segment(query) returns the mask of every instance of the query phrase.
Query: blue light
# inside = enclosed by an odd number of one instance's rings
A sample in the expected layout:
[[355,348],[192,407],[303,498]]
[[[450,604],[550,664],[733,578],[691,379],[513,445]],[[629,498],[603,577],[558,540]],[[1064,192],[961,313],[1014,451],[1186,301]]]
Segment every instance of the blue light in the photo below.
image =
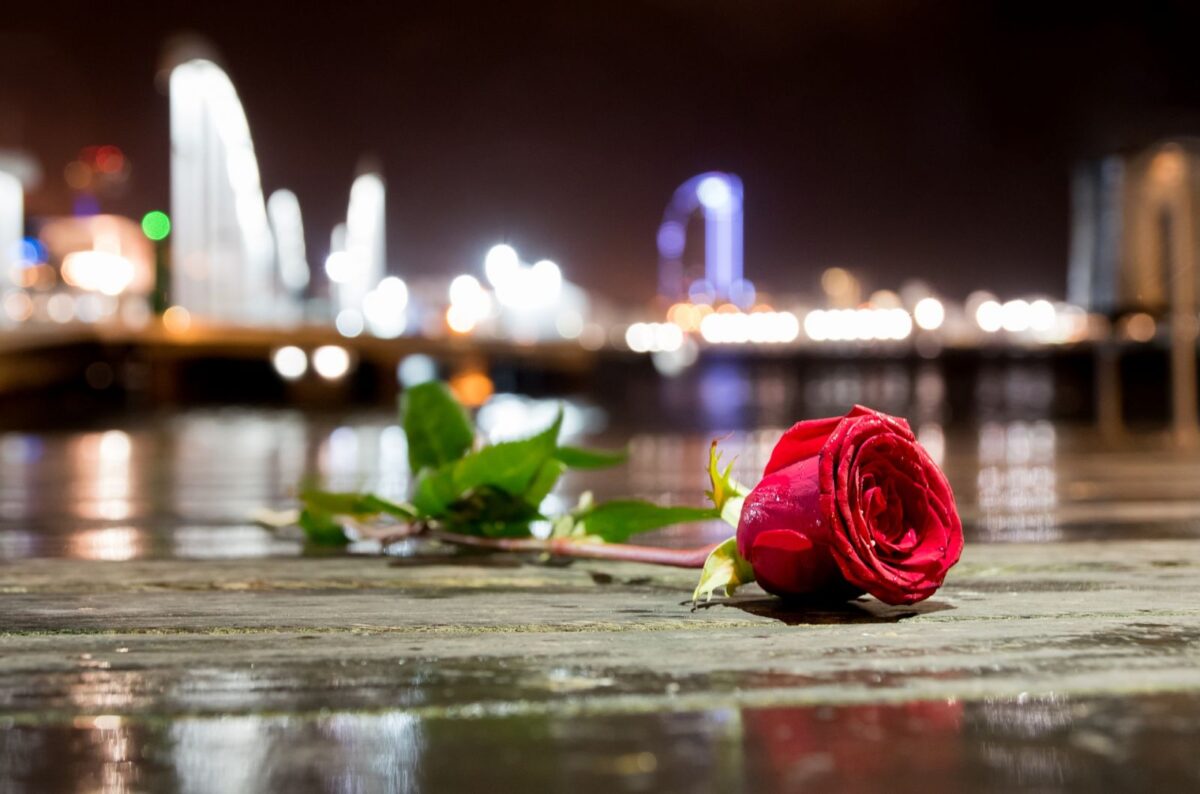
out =
[[79,217],[97,215],[100,210],[98,200],[93,196],[86,194],[80,194],[75,199],[73,207],[73,214]]
[[686,230],[683,224],[672,221],[667,221],[661,225],[657,238],[658,247],[661,255],[667,258],[676,259],[682,257],[685,246]]
[[746,293],[741,287],[735,300],[734,288],[743,281],[743,188],[741,180],[734,174],[713,171],[697,175],[682,184],[675,192],[666,210],[658,235],[660,294],[673,301],[683,294],[685,286],[683,257],[687,224],[692,214],[700,212],[704,220],[705,277],[716,298],[744,301]]
[[712,175],[703,179],[696,188],[696,193],[699,200],[706,208],[714,210],[726,208],[732,200],[732,192],[728,181],[724,176]]

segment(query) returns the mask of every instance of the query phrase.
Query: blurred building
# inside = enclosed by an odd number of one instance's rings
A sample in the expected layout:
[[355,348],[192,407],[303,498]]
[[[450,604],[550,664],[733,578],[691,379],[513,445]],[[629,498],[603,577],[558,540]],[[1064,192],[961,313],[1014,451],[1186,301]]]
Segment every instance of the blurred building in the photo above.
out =
[[1145,150],[1110,156],[1078,165],[1072,180],[1072,231],[1068,291],[1068,301],[1096,312],[1118,314],[1135,311],[1162,314],[1180,300],[1179,289],[1186,293],[1187,304],[1195,305],[1200,298],[1200,281],[1194,276],[1200,243],[1200,228],[1196,214],[1200,207],[1200,139],[1164,142]]

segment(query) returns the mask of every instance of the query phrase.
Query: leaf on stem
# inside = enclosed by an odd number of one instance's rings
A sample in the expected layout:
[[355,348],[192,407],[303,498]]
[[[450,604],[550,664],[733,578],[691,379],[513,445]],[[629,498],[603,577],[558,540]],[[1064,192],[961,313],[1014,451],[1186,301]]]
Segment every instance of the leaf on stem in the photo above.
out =
[[633,535],[675,524],[708,520],[720,517],[715,508],[673,507],[660,506],[648,502],[633,500],[620,500],[601,503],[576,515],[576,522],[573,534],[592,536],[611,543],[623,543]]
[[454,489],[461,495],[479,486],[490,486],[514,495],[522,495],[529,489],[544,466],[554,456],[562,421],[562,414],[560,410],[553,423],[540,433],[527,439],[503,442],[485,447],[462,458],[455,464],[452,479]]
[[335,519],[332,514],[319,510],[306,508],[300,512],[298,524],[304,532],[306,538],[309,542],[319,545],[344,545],[350,542],[342,524]]
[[403,427],[407,438],[409,465],[414,474],[424,468],[434,468],[462,458],[470,449],[474,441],[474,431],[466,412],[444,383],[432,381],[411,387],[402,394],[400,406]]
[[734,461],[732,461],[722,470],[720,466],[721,454],[718,449],[719,440],[715,439],[711,442],[708,469],[711,489],[705,494],[713,503],[721,519],[735,528],[738,524],[744,498],[751,489],[732,479],[731,474]]
[[568,446],[559,446],[554,454],[555,459],[572,469],[596,469],[614,466],[625,462],[628,458],[628,450],[599,450]]
[[749,563],[738,554],[736,537],[731,537],[713,549],[705,563],[699,582],[693,594],[693,605],[702,599],[710,601],[714,592],[721,588],[725,596],[731,596],[738,586],[755,581],[754,573]]

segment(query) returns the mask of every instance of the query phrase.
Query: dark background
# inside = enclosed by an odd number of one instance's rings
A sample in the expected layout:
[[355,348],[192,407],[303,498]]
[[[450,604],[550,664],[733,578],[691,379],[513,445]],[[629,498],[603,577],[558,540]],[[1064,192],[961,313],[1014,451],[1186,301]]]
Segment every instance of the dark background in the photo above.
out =
[[746,264],[748,277],[775,289],[809,289],[824,266],[850,266],[878,287],[921,276],[952,296],[980,286],[1001,292],[1063,293],[1068,234],[1068,175],[1073,160],[1200,129],[1199,4],[1143,1],[1112,7],[1092,3],[784,2],[557,2],[411,4],[307,2],[5,3],[0,13],[0,147],[28,148],[40,158],[48,178],[29,198],[30,213],[65,213],[72,203],[61,169],[86,144],[114,143],[124,149],[134,165],[127,195],[102,201],[102,209],[135,215],[168,204],[168,107],[159,63],[167,36],[188,31],[206,36],[221,52],[249,115],[266,191],[289,186],[301,197],[313,263],[323,262],[330,228],[344,216],[349,187],[361,155],[375,155],[389,182],[389,259],[403,275],[475,271],[487,246],[506,237],[529,259],[556,258],[570,279],[632,301],[649,299],[655,286],[655,230],[672,189],[691,174],[717,168],[738,173],[747,185]]

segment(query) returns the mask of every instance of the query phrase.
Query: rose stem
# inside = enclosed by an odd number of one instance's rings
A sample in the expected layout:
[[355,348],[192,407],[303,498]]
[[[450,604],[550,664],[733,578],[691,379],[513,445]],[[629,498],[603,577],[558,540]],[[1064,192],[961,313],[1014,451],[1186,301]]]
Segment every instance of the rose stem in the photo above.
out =
[[516,538],[488,538],[441,531],[430,530],[426,536],[451,544],[507,551],[540,552],[557,556],[639,562],[685,568],[702,568],[711,552],[718,544],[688,549],[675,549],[624,544],[578,542],[563,538],[545,540]]

